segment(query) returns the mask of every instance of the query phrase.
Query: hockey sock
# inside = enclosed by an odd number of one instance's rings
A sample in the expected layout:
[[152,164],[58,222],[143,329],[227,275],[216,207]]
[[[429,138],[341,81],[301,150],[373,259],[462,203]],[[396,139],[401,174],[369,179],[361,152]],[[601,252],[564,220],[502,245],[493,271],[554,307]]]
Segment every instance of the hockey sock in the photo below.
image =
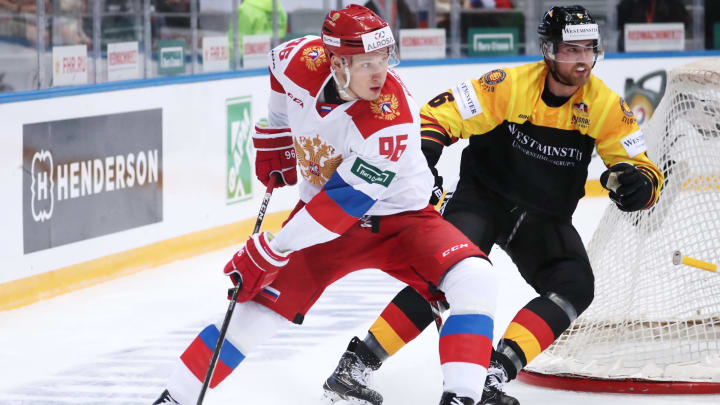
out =
[[[434,319],[431,307],[423,296],[410,287],[406,287],[394,297],[390,304],[384,309],[380,316],[370,328],[369,332],[386,354],[373,350],[381,361],[394,354],[406,344],[416,338]],[[366,338],[366,343],[372,348],[374,343]]]
[[444,379],[444,391],[471,398],[476,402],[480,400],[482,393],[482,384],[477,383],[485,380],[491,357],[494,320],[492,316],[495,310],[497,295],[497,278],[488,260],[472,257],[463,260],[451,268],[439,286],[449,303],[451,312],[440,332],[439,346],[441,367]]
[[[181,356],[181,359],[190,371],[197,377],[199,381],[203,381],[209,365],[211,357],[219,335],[219,329],[214,325],[209,325],[198,335]],[[244,360],[245,356],[232,343],[225,339],[219,357],[212,379],[210,383],[210,388],[214,388],[223,380]]]
[[[476,402],[480,400],[482,387],[478,382],[485,380],[490,360],[492,346],[493,318],[483,314],[451,314],[440,331],[440,360],[444,378],[444,390],[456,393],[460,396],[467,396],[473,398]],[[469,387],[479,387],[477,392]]]
[[518,312],[508,327],[498,348],[498,352],[502,353],[513,363],[513,367],[508,369],[507,361],[501,361],[506,368],[509,378],[513,379],[518,371],[537,356],[554,342],[570,324],[570,317],[566,311],[549,297],[543,296],[534,299]]

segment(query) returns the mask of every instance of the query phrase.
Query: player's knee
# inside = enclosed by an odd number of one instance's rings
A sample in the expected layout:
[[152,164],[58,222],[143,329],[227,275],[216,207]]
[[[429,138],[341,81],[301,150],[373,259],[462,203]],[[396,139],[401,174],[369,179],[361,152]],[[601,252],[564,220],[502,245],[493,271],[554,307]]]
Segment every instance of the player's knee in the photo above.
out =
[[461,312],[493,314],[496,307],[498,278],[491,264],[485,259],[477,257],[471,257],[462,260],[453,266],[446,274],[439,286],[445,295],[452,311],[456,313]]
[[577,316],[585,311],[594,299],[594,292],[595,286],[593,273],[589,263],[578,260],[564,262],[559,266],[555,273],[555,278],[559,281],[546,290],[552,292],[547,294],[550,298],[550,293],[555,293],[570,304],[571,304]]
[[[278,329],[286,325],[288,321],[280,315],[266,307],[251,301],[237,305],[228,327],[226,339],[233,343],[240,351],[246,354],[273,336]],[[221,328],[220,323],[216,327]]]

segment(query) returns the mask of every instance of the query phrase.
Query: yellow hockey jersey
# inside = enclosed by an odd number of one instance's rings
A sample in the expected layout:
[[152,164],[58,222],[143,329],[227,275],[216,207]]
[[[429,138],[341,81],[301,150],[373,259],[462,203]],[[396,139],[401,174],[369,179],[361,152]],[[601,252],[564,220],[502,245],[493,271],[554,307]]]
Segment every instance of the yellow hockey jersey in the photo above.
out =
[[549,71],[544,61],[506,69],[497,69],[487,73],[479,79],[468,80],[430,100],[421,110],[422,137],[424,141],[431,141],[447,146],[463,138],[469,138],[469,144],[462,153],[460,177],[473,176],[475,180],[521,207],[556,217],[571,217],[583,193],[594,146],[607,167],[623,161],[633,164],[654,184],[654,192],[645,209],[655,204],[663,179],[662,173],[647,156],[643,134],[626,102],[594,75],[560,107],[549,107],[541,98]]

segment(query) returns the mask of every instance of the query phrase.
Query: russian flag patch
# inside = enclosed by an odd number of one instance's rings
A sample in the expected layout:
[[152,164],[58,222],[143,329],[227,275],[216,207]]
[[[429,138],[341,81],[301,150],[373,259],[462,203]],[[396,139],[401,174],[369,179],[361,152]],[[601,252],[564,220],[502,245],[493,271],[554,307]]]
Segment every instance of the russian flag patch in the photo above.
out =
[[266,286],[261,292],[262,296],[274,302],[278,302],[277,301],[280,295],[280,291],[269,286]]

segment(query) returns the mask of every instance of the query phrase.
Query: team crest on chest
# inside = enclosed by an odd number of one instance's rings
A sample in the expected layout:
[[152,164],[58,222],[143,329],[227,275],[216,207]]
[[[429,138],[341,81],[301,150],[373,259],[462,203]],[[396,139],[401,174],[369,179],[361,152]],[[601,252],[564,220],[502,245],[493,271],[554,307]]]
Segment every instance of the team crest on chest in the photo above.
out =
[[312,71],[316,71],[321,65],[327,61],[326,56],[322,47],[318,46],[313,46],[304,49],[301,56],[300,60],[305,63],[308,70]]
[[573,104],[573,109],[572,113],[571,124],[575,126],[580,128],[585,129],[589,128],[590,124],[589,113],[589,109],[588,105],[582,102],[578,102]]
[[382,94],[378,99],[370,103],[370,107],[373,113],[375,118],[387,120],[392,120],[399,116],[400,112],[398,110],[398,101],[395,95],[391,94]]
[[322,187],[330,178],[337,168],[342,162],[342,155],[336,154],[333,147],[323,142],[317,134],[314,138],[309,138],[301,136],[294,139],[294,145],[296,152],[297,159],[301,174],[307,181],[314,185]]
[[585,116],[589,115],[589,109],[588,105],[582,102],[578,102],[573,105],[573,108],[575,112],[581,115]]

